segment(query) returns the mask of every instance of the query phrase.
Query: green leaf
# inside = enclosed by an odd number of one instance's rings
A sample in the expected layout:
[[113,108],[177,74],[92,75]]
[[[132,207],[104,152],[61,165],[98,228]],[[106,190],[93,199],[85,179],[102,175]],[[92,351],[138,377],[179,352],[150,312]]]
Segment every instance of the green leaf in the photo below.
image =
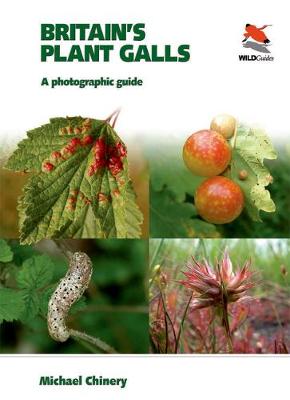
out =
[[41,305],[41,296],[38,290],[48,285],[51,281],[53,277],[53,272],[54,266],[51,260],[48,256],[44,255],[38,255],[25,260],[22,266],[17,275],[16,280],[19,288],[22,289],[21,291],[25,304],[25,308],[21,316],[22,321],[30,320],[35,317],[38,313],[40,309]]
[[13,257],[13,252],[12,252],[10,247],[5,240],[1,239],[0,240],[0,262],[7,263],[12,261]]
[[24,321],[30,320],[34,318],[38,313],[40,308],[40,295],[36,291],[29,289],[24,289],[20,291],[20,292],[23,298],[25,304],[25,308],[20,317],[21,320]]
[[216,237],[217,235],[215,226],[207,223],[197,218],[192,218],[196,216],[196,210],[194,206],[188,203],[180,203],[176,201],[173,193],[165,189],[159,192],[151,190],[150,213],[151,221],[150,219],[151,237]]
[[45,317],[47,316],[48,307],[48,303],[57,285],[57,284],[53,287],[48,288],[41,294],[40,298],[40,302],[39,307],[40,305],[40,311],[44,318]]
[[53,275],[53,270],[54,266],[51,260],[48,256],[44,255],[39,255],[25,260],[17,276],[17,284],[20,289],[35,290],[43,287],[47,285],[51,282]]
[[0,324],[4,320],[10,322],[14,320],[18,320],[23,312],[25,307],[24,300],[21,293],[11,289],[7,288],[0,288]]
[[142,215],[136,203],[136,198],[129,175],[125,146],[112,127],[105,121],[84,119],[80,117],[71,118],[54,118],[48,124],[28,132],[28,138],[19,143],[18,148],[8,160],[7,168],[17,171],[34,172],[24,189],[24,194],[19,200],[19,206],[20,238],[22,243],[31,243],[46,238],[72,237],[121,238],[139,237],[141,233],[140,226],[142,222]]
[[187,193],[193,194],[196,188],[201,183],[202,178],[194,176],[185,166],[182,156],[182,146],[176,146],[176,143],[168,142],[168,137],[166,142],[159,142],[157,146],[148,150],[148,157],[150,161],[150,171],[151,169],[150,181],[155,191],[160,191],[166,186],[174,195],[177,201],[181,202],[184,201]]
[[[231,170],[225,174],[238,183],[245,195],[245,207],[250,217],[255,221],[261,221],[259,214],[260,210],[271,212],[275,212],[275,205],[270,196],[270,192],[264,188],[271,183],[272,179],[269,171],[264,164],[264,159],[277,159],[277,154],[265,132],[260,129],[254,129],[243,126],[239,126],[237,134],[236,146],[233,150],[231,166]],[[244,181],[239,178],[239,173],[243,170],[247,171],[247,177]]]
[[216,238],[220,237],[220,233],[219,233],[214,225],[204,221],[198,218],[193,218],[189,220],[185,223],[185,224],[187,231],[187,235],[188,237],[201,238]]

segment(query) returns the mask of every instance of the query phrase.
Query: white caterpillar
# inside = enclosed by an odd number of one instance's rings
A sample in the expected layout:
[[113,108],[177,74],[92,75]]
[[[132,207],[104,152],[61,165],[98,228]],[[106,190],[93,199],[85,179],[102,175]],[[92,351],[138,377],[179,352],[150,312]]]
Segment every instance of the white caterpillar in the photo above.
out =
[[56,289],[49,300],[47,319],[49,334],[55,341],[64,342],[70,337],[70,331],[66,324],[66,318],[71,307],[77,300],[79,300],[88,286],[92,275],[92,264],[90,258],[85,253],[77,252],[72,255],[69,264],[69,269],[65,276],[59,283]]

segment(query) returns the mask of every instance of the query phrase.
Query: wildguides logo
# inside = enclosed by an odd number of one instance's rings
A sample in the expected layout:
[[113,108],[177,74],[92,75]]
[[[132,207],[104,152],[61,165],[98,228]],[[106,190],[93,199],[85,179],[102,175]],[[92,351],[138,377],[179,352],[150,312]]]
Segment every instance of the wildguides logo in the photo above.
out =
[[272,43],[264,31],[268,27],[273,25],[263,25],[262,27],[258,27],[254,25],[250,24],[245,24],[245,30],[243,34],[244,38],[242,41],[243,48],[252,50],[257,53],[263,53],[258,55],[252,54],[251,50],[249,53],[239,54],[239,61],[274,61],[274,57],[270,55],[271,51],[270,51],[269,47]]

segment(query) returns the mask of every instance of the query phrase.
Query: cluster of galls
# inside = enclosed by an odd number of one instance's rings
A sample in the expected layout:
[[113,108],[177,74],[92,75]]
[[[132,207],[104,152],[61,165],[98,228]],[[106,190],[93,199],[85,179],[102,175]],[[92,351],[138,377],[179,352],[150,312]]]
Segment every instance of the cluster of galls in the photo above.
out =
[[90,204],[91,202],[82,192],[77,189],[75,189],[70,191],[70,194],[67,201],[67,206],[66,206],[69,211],[74,211],[76,207],[77,200],[80,199],[83,203],[85,205]]
[[97,139],[93,147],[94,159],[88,170],[88,175],[91,176],[99,170],[103,168],[108,168],[112,175],[115,176],[123,169],[123,159],[127,154],[125,146],[120,142],[116,144],[112,145],[108,145],[104,137],[99,137],[101,138]]
[[61,135],[75,135],[84,134],[88,132],[92,127],[92,120],[88,118],[84,120],[80,126],[76,126],[74,127],[70,125],[69,125],[66,127],[60,128],[59,133]]
[[68,158],[76,152],[79,147],[91,145],[94,141],[94,137],[88,133],[91,128],[91,119],[87,119],[83,121],[81,126],[74,127],[70,126],[65,127],[60,129],[59,132],[60,135],[82,135],[82,137],[75,137],[70,140],[60,151],[53,151],[50,156],[49,160],[44,160],[42,164],[42,172],[51,172],[55,167],[57,163]]
[[[195,205],[198,212],[201,217],[208,222],[216,224],[223,224],[231,222],[237,218],[242,212],[244,205],[244,196],[240,186],[230,179],[224,176],[220,176],[229,166],[231,159],[231,148],[227,140],[231,138],[236,132],[236,121],[234,117],[227,115],[219,115],[212,120],[209,130],[201,130],[191,135],[186,141],[183,148],[183,157],[185,164],[194,175],[207,177],[196,190],[195,195]],[[243,170],[238,179],[243,180],[247,179],[247,171]]]

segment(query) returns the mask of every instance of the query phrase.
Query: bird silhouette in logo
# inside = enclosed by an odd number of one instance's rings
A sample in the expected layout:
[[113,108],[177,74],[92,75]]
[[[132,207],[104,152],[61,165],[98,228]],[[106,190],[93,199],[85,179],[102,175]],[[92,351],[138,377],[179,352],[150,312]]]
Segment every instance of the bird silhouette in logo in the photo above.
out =
[[270,44],[270,40],[268,39],[266,35],[263,31],[266,27],[270,26],[272,25],[264,25],[258,29],[255,25],[247,24],[246,23],[244,37],[243,43],[247,41],[248,38],[251,38],[258,42],[263,43],[266,45],[268,45]]

